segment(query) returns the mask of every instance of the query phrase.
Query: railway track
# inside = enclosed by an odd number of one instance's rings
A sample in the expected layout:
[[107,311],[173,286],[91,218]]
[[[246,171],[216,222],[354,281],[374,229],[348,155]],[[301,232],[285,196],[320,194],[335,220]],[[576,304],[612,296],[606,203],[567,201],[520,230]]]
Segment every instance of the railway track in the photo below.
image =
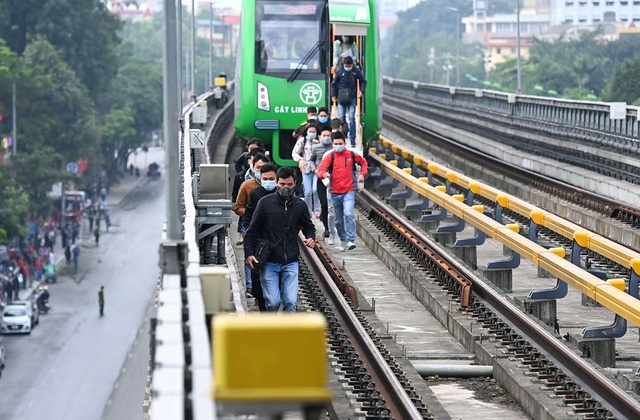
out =
[[[386,122],[398,127],[422,139],[426,138],[438,147],[462,157],[469,162],[481,166],[521,184],[542,191],[560,199],[573,203],[586,209],[597,212],[609,218],[613,218],[637,229],[640,225],[640,209],[622,204],[612,199],[570,185],[508,163],[475,149],[470,148],[450,140],[398,115],[386,112],[384,117]],[[398,102],[392,99],[389,104],[395,104],[418,115],[424,114],[424,109],[409,105],[406,101]],[[539,146],[534,150],[524,150],[521,141],[517,145],[508,143],[515,148],[534,155],[544,155],[542,152],[543,146]],[[573,155],[575,150],[557,150],[549,157],[555,160],[560,156]],[[602,163],[594,164],[585,168],[600,173],[598,168],[602,167]],[[602,174],[618,179],[627,179],[623,176],[607,173]],[[560,160],[572,164],[576,164],[567,157]],[[491,133],[491,138],[496,138],[495,133]],[[486,136],[487,132],[477,133]],[[578,164],[576,166],[585,167]]]
[[536,322],[511,303],[492,287],[477,278],[474,273],[444,252],[422,233],[403,219],[396,216],[395,211],[382,203],[371,194],[366,192],[358,196],[357,203],[362,212],[401,250],[407,254],[416,268],[426,271],[443,290],[458,306],[458,310],[480,323],[505,354],[519,362],[522,369],[527,371],[577,415],[583,415],[587,418],[640,418],[640,404],[630,396]]

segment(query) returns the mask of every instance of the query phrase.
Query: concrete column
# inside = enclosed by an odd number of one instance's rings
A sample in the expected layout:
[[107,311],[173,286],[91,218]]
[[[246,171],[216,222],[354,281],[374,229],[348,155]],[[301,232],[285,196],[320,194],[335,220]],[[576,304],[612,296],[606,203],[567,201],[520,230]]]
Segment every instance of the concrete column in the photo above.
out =
[[395,210],[399,210],[405,207],[406,203],[406,199],[404,198],[388,198],[387,200],[388,204],[394,208]]
[[455,246],[451,248],[454,254],[459,258],[463,260],[465,264],[473,270],[477,269],[477,246]]
[[512,269],[482,269],[481,272],[485,278],[503,291],[508,293],[512,292]]
[[433,232],[432,235],[435,241],[441,244],[446,245],[453,245],[454,242],[455,244],[456,238],[456,233],[454,232]]
[[602,367],[615,367],[615,338],[592,339],[576,338],[576,340],[579,348],[582,352],[584,356],[589,358]]
[[557,299],[534,299],[526,300],[528,299],[515,298],[516,303],[522,307],[524,311],[532,315],[546,324],[553,327],[557,316]]

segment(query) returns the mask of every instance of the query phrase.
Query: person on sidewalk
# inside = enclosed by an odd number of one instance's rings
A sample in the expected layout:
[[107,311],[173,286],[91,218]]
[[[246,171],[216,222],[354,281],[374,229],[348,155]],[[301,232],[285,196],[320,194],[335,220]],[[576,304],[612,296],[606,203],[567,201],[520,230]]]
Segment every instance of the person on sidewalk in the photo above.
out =
[[99,316],[102,317],[104,314],[104,286],[101,286],[99,291],[98,294]]
[[93,231],[95,243],[96,247],[99,246],[100,231],[99,224],[100,223],[96,223],[96,226],[95,226]]
[[[318,177],[322,180],[328,179],[336,218],[336,227],[341,243],[337,247],[339,251],[351,250],[356,247],[355,243],[356,229],[354,208],[355,202],[355,189],[362,190],[368,167],[366,160],[358,154],[345,148],[345,142],[344,135],[340,132],[332,133],[333,152],[328,153],[323,159],[318,170]],[[360,165],[360,172],[357,173],[356,163]]]
[[77,275],[78,270],[79,260],[80,251],[80,247],[76,244],[74,244],[73,247],[72,253],[73,255],[74,271]]

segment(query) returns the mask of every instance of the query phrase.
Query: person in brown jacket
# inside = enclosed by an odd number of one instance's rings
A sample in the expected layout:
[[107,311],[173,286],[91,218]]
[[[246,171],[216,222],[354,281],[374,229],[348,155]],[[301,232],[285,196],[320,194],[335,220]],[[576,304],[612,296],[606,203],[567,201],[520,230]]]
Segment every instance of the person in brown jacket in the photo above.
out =
[[[243,217],[245,213],[247,205],[249,204],[251,191],[261,186],[260,171],[263,165],[270,163],[269,158],[264,155],[257,155],[253,157],[251,164],[251,171],[254,177],[244,182],[240,187],[236,201],[234,211],[238,216]],[[247,296],[251,297],[252,284],[251,275],[251,271],[245,264],[245,276]],[[242,228],[242,234],[244,238],[246,232],[244,226]]]

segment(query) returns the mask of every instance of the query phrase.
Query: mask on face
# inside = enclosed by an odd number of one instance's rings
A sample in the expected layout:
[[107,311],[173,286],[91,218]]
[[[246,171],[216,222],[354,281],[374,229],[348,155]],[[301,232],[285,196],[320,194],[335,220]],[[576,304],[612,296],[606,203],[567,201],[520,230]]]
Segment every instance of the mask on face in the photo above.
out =
[[331,144],[331,137],[326,136],[324,137],[320,137],[320,140],[322,144],[326,146]]
[[308,116],[308,120],[316,120],[317,118],[317,116]]
[[311,140],[316,139],[317,135],[317,133],[309,132],[307,134],[307,138]]
[[258,170],[256,173],[255,171],[255,177],[257,180],[261,180],[261,174]]
[[338,153],[340,153],[344,151],[345,147],[345,145],[333,145],[333,150]]
[[352,71],[353,67],[352,66],[348,67],[346,66],[345,65],[344,70],[348,72]]
[[294,189],[293,187],[289,187],[277,186],[277,192],[280,196],[280,197],[286,201],[292,197],[294,193]]
[[328,122],[328,117],[319,117],[319,122],[323,124]]
[[263,180],[261,186],[267,191],[273,191],[276,187],[276,181],[274,180]]

